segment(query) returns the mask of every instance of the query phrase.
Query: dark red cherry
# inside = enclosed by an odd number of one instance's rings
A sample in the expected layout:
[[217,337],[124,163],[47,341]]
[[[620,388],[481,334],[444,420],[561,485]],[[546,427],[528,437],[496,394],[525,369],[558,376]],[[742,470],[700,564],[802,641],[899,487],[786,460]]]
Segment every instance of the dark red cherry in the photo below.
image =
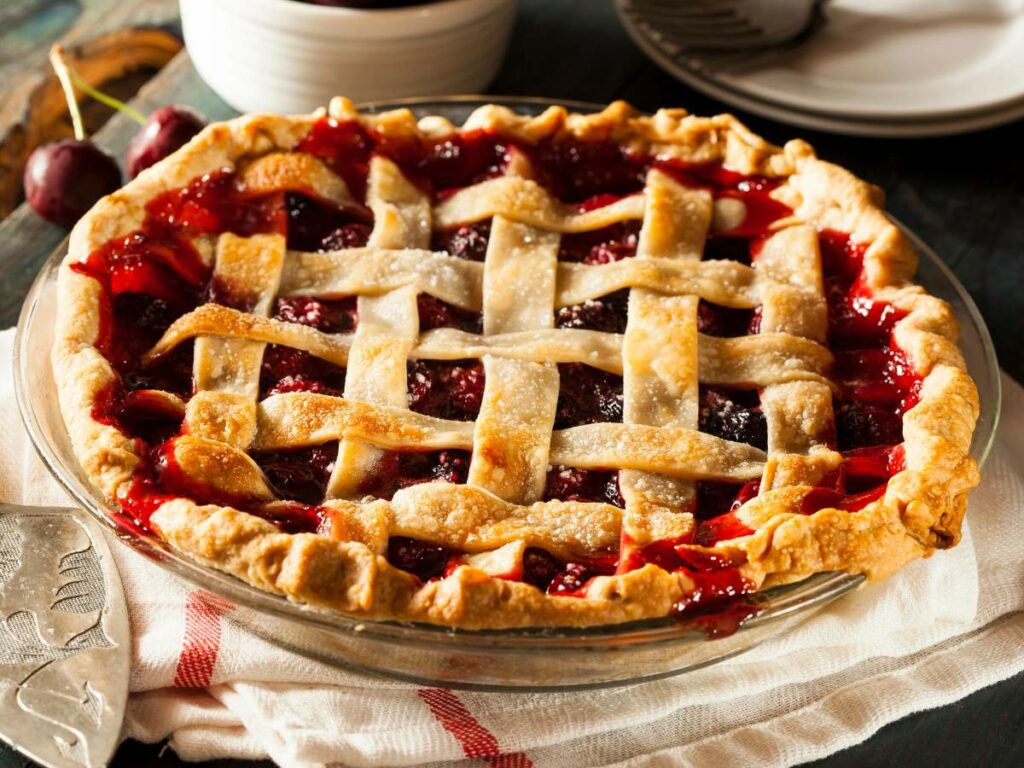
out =
[[436,232],[432,240],[432,249],[445,251],[453,256],[472,261],[484,261],[491,228],[490,221],[460,227],[455,230]]
[[70,229],[100,198],[117,190],[121,185],[121,172],[114,158],[108,153],[89,140],[66,139],[37,147],[29,157],[24,170],[23,181],[26,200],[41,217]]
[[363,247],[367,245],[372,230],[368,225],[359,223],[350,223],[333,230],[323,237],[318,250],[323,251],[332,251]]
[[152,113],[131,141],[126,152],[126,168],[131,178],[137,176],[140,172],[176,151],[207,125],[206,118],[190,107],[178,105],[170,105],[161,108]]
[[393,566],[416,575],[422,582],[442,575],[446,564],[455,552],[450,549],[424,541],[402,536],[395,536],[388,539],[387,560]]
[[625,504],[619,487],[617,471],[588,470],[557,465],[551,468],[547,474],[543,500],[554,499],[568,501],[597,502],[605,503],[624,508]]
[[767,427],[764,414],[754,393],[735,391],[722,391],[709,388],[702,388],[700,394],[699,425],[700,431],[736,442],[743,442],[763,450],[767,450]]
[[531,584],[544,592],[552,582],[565,568],[564,564],[547,551],[534,547],[529,547],[524,551],[522,563],[522,580],[526,583]]
[[555,325],[559,328],[573,328],[602,331],[609,333],[624,333],[628,310],[628,290],[624,290],[579,304],[560,308],[555,313]]
[[837,444],[840,451],[880,445],[891,445],[903,442],[902,418],[889,408],[860,403],[844,403],[836,409],[835,417],[837,433]]
[[563,429],[575,426],[601,422],[621,422],[623,417],[623,378],[580,363],[564,363],[558,365],[560,377],[560,387],[555,420],[555,429]]
[[582,589],[595,574],[583,564],[577,563],[568,563],[565,569],[554,577],[548,585],[546,590],[548,594],[559,595],[571,594]]

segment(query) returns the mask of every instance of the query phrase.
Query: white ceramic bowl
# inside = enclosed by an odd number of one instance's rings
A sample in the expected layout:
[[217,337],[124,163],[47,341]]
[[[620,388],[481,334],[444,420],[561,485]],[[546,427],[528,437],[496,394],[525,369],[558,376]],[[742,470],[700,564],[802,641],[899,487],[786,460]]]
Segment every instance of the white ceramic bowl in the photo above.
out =
[[515,14],[516,0],[447,0],[391,9],[365,10],[321,6],[287,0],[179,0],[186,46],[200,76],[231,106],[243,112],[305,113],[325,104],[335,95],[344,95],[358,102],[404,97],[481,92],[495,76],[505,54]]

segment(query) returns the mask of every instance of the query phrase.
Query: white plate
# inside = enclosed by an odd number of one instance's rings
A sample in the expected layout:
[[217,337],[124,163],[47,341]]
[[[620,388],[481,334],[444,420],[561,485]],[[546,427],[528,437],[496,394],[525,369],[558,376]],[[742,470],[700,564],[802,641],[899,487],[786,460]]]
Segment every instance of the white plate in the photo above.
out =
[[676,73],[679,78],[705,94],[755,114],[789,124],[821,131],[846,135],[886,138],[913,138],[943,136],[971,132],[1004,124],[1024,117],[1024,99],[992,111],[941,120],[926,121],[888,121],[847,119],[789,109],[736,93],[696,74],[688,71]]
[[[740,74],[704,74],[734,93],[785,108],[846,120],[906,120],[918,122],[954,119],[1014,106],[1024,97],[1024,13],[1011,13],[1021,3],[1013,0],[832,0],[825,8],[827,24],[784,62]],[[668,55],[667,46],[641,30],[641,34]],[[689,82],[678,70],[685,68],[675,62],[670,71]],[[620,13],[628,28],[634,31],[635,21]],[[617,0],[620,12],[629,0]]]
[[1024,97],[993,109],[936,119],[902,120],[868,119],[853,118],[791,108],[753,97],[733,89],[719,81],[703,76],[676,60],[673,50],[651,36],[627,14],[620,14],[627,31],[640,48],[660,66],[678,79],[706,95],[758,115],[805,128],[847,135],[895,138],[908,138],[949,135],[980,130],[1004,124],[1024,117]]

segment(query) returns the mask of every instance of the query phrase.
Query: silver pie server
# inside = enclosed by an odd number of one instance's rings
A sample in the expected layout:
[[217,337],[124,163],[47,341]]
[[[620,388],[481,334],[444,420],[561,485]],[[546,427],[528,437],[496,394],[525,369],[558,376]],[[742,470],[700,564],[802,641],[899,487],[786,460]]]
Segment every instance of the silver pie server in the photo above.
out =
[[127,701],[131,645],[127,609],[121,582],[99,524],[77,509],[26,507],[0,503],[0,739],[25,756],[49,768],[100,768],[109,762],[118,744]]

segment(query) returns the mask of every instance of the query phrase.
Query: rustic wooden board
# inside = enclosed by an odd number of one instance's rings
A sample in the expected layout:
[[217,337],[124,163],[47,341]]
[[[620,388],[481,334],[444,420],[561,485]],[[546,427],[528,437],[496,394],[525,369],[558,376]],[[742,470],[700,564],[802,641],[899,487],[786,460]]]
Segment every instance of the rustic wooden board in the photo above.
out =
[[[87,0],[78,3],[59,0],[6,0],[0,4],[0,83],[4,83],[4,97],[0,105],[0,219],[7,216],[21,198],[21,173],[29,153],[40,144],[72,136],[65,98],[47,62],[47,51],[57,41],[65,46],[67,58],[86,81],[121,98],[133,95],[139,85],[161,68],[181,49],[176,0]],[[83,117],[90,132],[110,119],[110,109],[90,99],[82,99]]]

